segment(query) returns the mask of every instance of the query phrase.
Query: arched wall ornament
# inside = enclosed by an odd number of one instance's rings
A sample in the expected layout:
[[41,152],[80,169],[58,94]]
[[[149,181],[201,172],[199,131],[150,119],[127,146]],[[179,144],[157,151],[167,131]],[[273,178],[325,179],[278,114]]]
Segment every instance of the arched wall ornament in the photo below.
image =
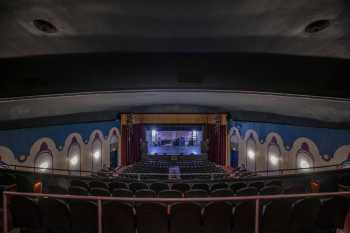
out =
[[[282,152],[280,147],[275,136],[273,136],[267,146],[266,163],[267,171],[276,170],[281,169],[282,163]],[[271,157],[274,155],[272,153],[276,154],[275,155],[275,157]],[[275,163],[277,164],[272,164]]]
[[52,168],[54,168],[53,165],[53,156],[52,152],[49,148],[48,144],[44,142],[43,142],[40,147],[39,151],[36,155],[34,161],[34,168],[36,172],[45,172],[47,171],[51,173],[53,172]]
[[11,149],[5,146],[0,146],[0,151],[1,161],[5,162],[8,165],[17,165],[18,157],[17,159]]
[[251,133],[246,142],[246,169],[249,171],[254,171],[256,170],[257,156],[258,151],[257,148],[257,142],[253,135]]
[[[310,151],[309,146],[308,144],[304,142],[299,149],[296,154],[296,162],[295,167],[298,168],[305,168],[306,172],[307,171],[307,167],[314,167],[315,165],[315,160],[313,155]],[[304,166],[303,164],[304,162]],[[301,171],[303,171],[302,169]]]
[[103,165],[103,142],[100,135],[97,133],[96,133],[93,140],[91,145],[91,149],[90,154],[91,152],[92,167],[92,171],[97,171],[101,169],[102,169]]
[[82,170],[81,161],[82,161],[81,157],[82,159],[81,153],[82,155],[82,150],[80,145],[78,142],[77,138],[74,136],[73,136],[66,155],[67,159],[65,160],[66,162],[66,167],[69,171],[70,175],[72,173],[74,174],[79,173],[81,172],[75,172],[69,170]]

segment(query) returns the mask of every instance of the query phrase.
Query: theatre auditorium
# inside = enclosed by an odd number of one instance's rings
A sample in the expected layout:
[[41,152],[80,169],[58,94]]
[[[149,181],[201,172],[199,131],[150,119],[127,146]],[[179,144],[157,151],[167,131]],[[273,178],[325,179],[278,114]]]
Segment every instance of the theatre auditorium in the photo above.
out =
[[203,1],[67,0],[1,0],[0,8],[0,231],[4,233],[350,233],[350,84],[350,2],[343,0],[261,0]]

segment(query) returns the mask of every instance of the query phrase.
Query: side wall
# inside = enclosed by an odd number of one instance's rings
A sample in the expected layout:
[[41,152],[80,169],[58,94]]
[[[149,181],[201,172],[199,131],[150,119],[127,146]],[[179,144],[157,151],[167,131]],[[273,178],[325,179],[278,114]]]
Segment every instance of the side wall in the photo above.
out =
[[[35,166],[35,161],[41,153],[52,158],[52,164],[49,166],[55,169],[69,169],[69,159],[70,153],[78,154],[80,158],[76,167],[81,170],[89,171],[93,170],[93,164],[92,160],[94,143],[95,140],[99,140],[99,148],[101,167],[106,166],[110,166],[112,156],[116,156],[115,160],[119,165],[121,161],[120,156],[120,120],[113,121],[93,122],[88,123],[60,125],[36,128],[32,128],[5,130],[0,130],[0,160],[8,165]],[[54,171],[59,174],[65,172]],[[34,170],[29,168],[24,170]],[[72,148],[74,144],[74,152]]]
[[253,122],[246,122],[229,120],[229,129],[228,136],[230,155],[229,161],[231,166],[234,167],[241,165],[247,165],[249,162],[249,153],[255,155],[255,170],[271,170],[269,157],[272,153],[280,155],[278,168],[283,169],[294,168],[298,167],[297,156],[303,153],[307,155],[311,160],[314,166],[321,166],[341,164],[349,160],[350,152],[350,130],[344,130],[321,128],[314,128],[277,124]]

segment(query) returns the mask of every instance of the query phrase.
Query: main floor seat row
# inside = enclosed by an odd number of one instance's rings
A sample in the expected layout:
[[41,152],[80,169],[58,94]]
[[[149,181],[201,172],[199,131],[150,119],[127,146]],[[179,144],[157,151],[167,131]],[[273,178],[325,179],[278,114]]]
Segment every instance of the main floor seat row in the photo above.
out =
[[[226,202],[213,202],[204,206],[196,203],[176,203],[169,206],[159,203],[142,203],[134,205],[127,203],[105,201],[102,207],[103,233],[110,233],[218,233],[254,233],[255,207],[254,201],[244,201],[234,204]],[[332,197],[323,199],[308,198],[290,201],[286,200],[273,200],[265,203],[261,206],[260,231],[264,233],[306,233],[321,229],[325,232],[332,232],[344,226],[344,219],[348,209],[346,197]],[[10,207],[14,227],[25,229],[30,232],[49,232],[58,233],[62,232],[79,233],[97,233],[97,205],[93,202],[76,200],[66,201],[49,198],[43,198],[39,200],[16,196],[12,199]]]

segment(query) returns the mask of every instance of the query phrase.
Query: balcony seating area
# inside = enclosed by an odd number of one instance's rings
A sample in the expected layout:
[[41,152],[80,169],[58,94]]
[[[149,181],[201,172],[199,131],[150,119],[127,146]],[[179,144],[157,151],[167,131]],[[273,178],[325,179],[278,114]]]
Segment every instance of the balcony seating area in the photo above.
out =
[[[118,232],[131,233],[168,232],[229,233],[253,233],[255,220],[255,201],[214,201],[219,197],[245,197],[259,195],[292,194],[299,194],[311,192],[310,182],[297,182],[286,179],[271,179],[227,181],[215,182],[210,181],[197,183],[181,182],[177,183],[155,182],[151,183],[115,180],[111,182],[93,179],[83,179],[73,178],[67,187],[49,182],[43,185],[43,192],[51,194],[67,194],[88,196],[123,197],[135,198],[134,201],[102,201],[102,222],[103,232],[109,233]],[[266,233],[277,232],[297,233],[320,232],[334,232],[339,228],[343,228],[345,217],[348,211],[348,198],[341,196],[334,197],[329,196],[321,198],[299,197],[285,199],[263,200],[260,203],[260,213],[259,222],[260,232]],[[46,232],[97,233],[97,201],[70,200],[61,198],[31,198],[20,196],[12,196],[10,202],[10,210],[13,227],[21,228],[29,232]],[[183,202],[163,202],[160,198],[180,198],[184,200],[188,198],[201,198],[203,197],[213,198],[207,201]],[[346,173],[340,175],[335,183],[338,187],[349,188],[350,175]],[[17,178],[12,175],[2,175],[0,180],[8,184],[12,182]],[[155,198],[151,203],[137,201],[137,198]],[[327,183],[321,183],[321,187]]]
[[[255,201],[220,202],[198,203],[199,202],[173,203],[166,204],[156,199],[153,203],[102,201],[102,232],[107,233],[121,232],[126,233],[147,233],[151,232],[158,233],[209,233],[213,232],[220,233],[253,233],[255,220]],[[290,200],[286,199],[265,201],[260,205],[260,229],[262,233],[281,232],[295,233],[306,232],[335,232],[337,228],[342,229],[344,225],[344,220],[348,210],[347,198],[343,197],[331,197],[329,198],[302,198]],[[49,232],[94,233],[98,231],[97,205],[95,201],[67,200],[48,198],[31,198],[20,196],[16,196],[11,198],[10,210],[13,222],[13,227],[24,229],[29,232]]]

